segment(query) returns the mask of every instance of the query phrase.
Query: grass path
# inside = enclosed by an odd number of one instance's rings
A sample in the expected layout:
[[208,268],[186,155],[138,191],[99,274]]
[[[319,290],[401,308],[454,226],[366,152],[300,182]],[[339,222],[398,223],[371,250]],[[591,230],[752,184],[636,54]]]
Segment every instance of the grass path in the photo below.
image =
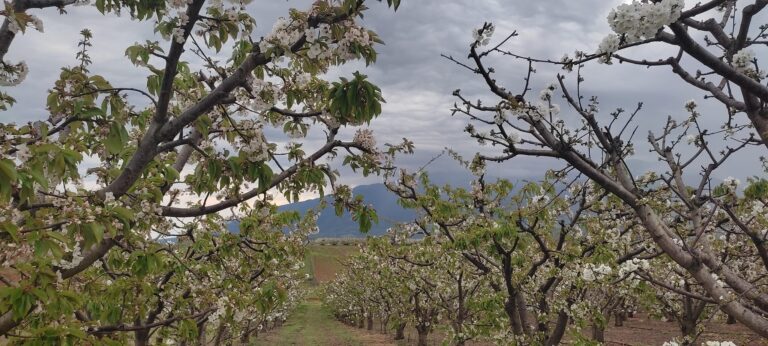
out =
[[343,324],[335,320],[328,310],[324,308],[319,300],[310,298],[300,305],[283,326],[276,330],[259,337],[256,345],[338,345],[342,346],[373,345],[381,346],[394,344],[388,341],[385,336],[366,332]]

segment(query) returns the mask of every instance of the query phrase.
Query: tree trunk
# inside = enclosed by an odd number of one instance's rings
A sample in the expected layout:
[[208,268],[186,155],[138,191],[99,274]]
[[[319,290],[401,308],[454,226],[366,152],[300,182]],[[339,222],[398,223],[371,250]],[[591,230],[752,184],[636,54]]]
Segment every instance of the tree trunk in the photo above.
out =
[[504,309],[509,319],[510,326],[515,336],[516,335],[520,335],[523,333],[521,324],[519,316],[517,313],[517,309],[514,303],[514,301],[511,297],[507,297],[507,301],[505,302]]
[[245,327],[245,331],[243,333],[240,338],[240,343],[244,345],[248,344],[250,339],[251,331],[251,320],[248,320],[248,321]]
[[429,332],[428,328],[423,327],[419,327],[417,328],[418,336],[418,341],[417,345],[420,346],[428,346],[427,339]]
[[149,329],[145,329],[143,330],[139,330],[134,332],[134,333],[135,343],[134,341],[135,346],[145,346],[149,345]]
[[605,342],[605,328],[599,324],[595,322],[592,326],[592,338],[593,340],[598,342],[603,343]]
[[683,337],[691,337],[685,339],[693,340],[695,339],[697,332],[696,328],[697,324],[697,320],[692,320],[688,318],[683,318],[680,322],[680,326],[681,332]]
[[559,345],[564,335],[570,319],[567,313],[561,310],[558,314],[557,322],[548,339],[546,345],[549,346],[554,346]]
[[[459,320],[458,320],[451,322],[451,330],[452,328],[454,334],[458,336],[462,334],[463,332],[463,322],[460,317]],[[461,337],[455,340],[455,344],[453,344],[457,346],[461,346],[465,345],[466,341],[466,340],[463,339],[463,334]]]
[[205,345],[207,344],[206,335],[206,322],[205,320],[198,323],[198,337],[197,344],[200,345]]
[[522,327],[525,334],[531,334],[536,331],[536,325],[535,318],[530,317],[525,299],[521,291],[517,290],[515,294],[515,302]]
[[732,325],[737,323],[736,319],[732,316],[728,315],[726,322],[726,324]]
[[216,337],[215,335],[214,345],[217,346],[221,345],[221,343],[223,339],[227,329],[225,324],[224,323],[220,323],[219,327],[217,328]]
[[368,313],[367,318],[367,330],[373,330],[374,326],[373,315],[374,314]]
[[397,325],[396,329],[396,333],[394,339],[395,340],[401,340],[405,339],[404,330],[405,332],[406,325],[405,323],[401,323]]
[[615,326],[618,327],[622,327],[627,315],[626,311],[625,310],[621,310],[621,311],[616,312],[615,317]]

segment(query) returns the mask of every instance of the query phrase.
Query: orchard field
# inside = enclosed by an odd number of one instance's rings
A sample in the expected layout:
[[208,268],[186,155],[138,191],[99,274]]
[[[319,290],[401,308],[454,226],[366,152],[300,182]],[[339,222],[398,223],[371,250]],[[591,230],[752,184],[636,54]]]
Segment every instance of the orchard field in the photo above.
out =
[[[765,345],[768,338],[768,72],[768,0],[476,0],[7,0],[0,14],[0,345],[459,345],[615,345],[710,346]],[[358,235],[365,239],[322,239],[331,235]]]
[[[386,345],[415,345],[417,341],[417,332],[414,328],[406,329],[404,340],[395,340],[391,332],[386,334],[382,330],[381,321],[376,319],[372,330],[354,325],[342,324],[335,320],[327,307],[323,307],[318,297],[309,295],[288,320],[287,325],[267,333],[258,345]],[[650,318],[644,313],[639,313],[636,317],[630,318],[620,327],[608,325],[605,335],[606,345],[659,345],[675,337],[678,333],[673,322]],[[308,246],[307,263],[311,263],[311,276],[316,279],[312,284],[321,285],[326,284],[343,271],[342,263],[358,252],[360,244],[365,242],[346,239],[325,239],[323,244],[334,243],[339,244],[345,242],[351,245],[320,245],[315,243]],[[707,338],[732,340],[740,345],[768,345],[758,336],[742,326],[717,323],[710,323],[707,327]],[[442,345],[445,335],[444,331],[438,330],[428,338],[428,345]],[[489,340],[481,341],[467,342],[467,345],[493,345]],[[444,325],[437,328],[448,328]]]

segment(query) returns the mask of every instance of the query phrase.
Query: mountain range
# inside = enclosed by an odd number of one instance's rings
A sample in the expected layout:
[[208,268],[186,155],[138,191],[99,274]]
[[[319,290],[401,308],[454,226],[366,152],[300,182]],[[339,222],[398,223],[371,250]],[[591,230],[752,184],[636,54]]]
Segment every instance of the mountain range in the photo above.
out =
[[[321,197],[326,200],[327,206],[321,210],[318,219],[319,232],[309,238],[360,238],[370,235],[381,235],[386,233],[387,229],[398,223],[412,221],[416,215],[414,211],[403,208],[397,202],[397,197],[389,191],[384,184],[359,185],[352,189],[353,195],[362,195],[366,204],[372,205],[376,211],[379,222],[374,224],[370,231],[365,234],[360,232],[358,223],[352,219],[351,215],[347,211],[341,216],[337,216],[332,205],[333,196]],[[308,210],[317,208],[321,202],[321,198],[308,200],[279,206],[279,211],[296,211],[304,215]],[[237,232],[239,225],[239,221],[233,221],[227,226],[230,231]]]

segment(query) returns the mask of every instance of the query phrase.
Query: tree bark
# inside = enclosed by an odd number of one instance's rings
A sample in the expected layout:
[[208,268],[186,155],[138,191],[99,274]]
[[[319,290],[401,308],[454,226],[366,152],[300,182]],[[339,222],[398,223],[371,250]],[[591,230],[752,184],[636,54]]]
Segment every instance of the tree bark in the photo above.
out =
[[249,319],[245,327],[245,331],[242,334],[240,338],[240,343],[244,345],[248,344],[250,337],[252,330],[251,332],[251,327],[252,321],[250,320]]
[[374,327],[373,314],[369,312],[367,315],[367,330],[373,330]]
[[615,316],[615,321],[614,325],[617,327],[622,327],[624,322],[627,318],[627,314],[626,310],[622,309],[622,310],[616,312],[614,318]]
[[417,345],[420,346],[426,346],[428,345],[427,338],[429,334],[429,329],[425,327],[417,327],[418,339],[418,341]]
[[200,345],[205,345],[207,341],[206,338],[206,320],[204,320],[197,324],[198,330],[197,344]]
[[405,323],[402,323],[398,324],[395,331],[396,331],[396,333],[394,339],[395,340],[401,340],[405,339],[405,335],[404,333],[406,326],[406,324]]
[[135,337],[134,344],[136,346],[145,346],[149,345],[149,332],[148,328],[143,330],[138,330],[134,332],[134,339]]
[[689,319],[684,317],[680,323],[680,327],[681,333],[683,337],[690,337],[686,340],[692,340],[696,337],[697,331],[697,321]]
[[220,323],[219,327],[217,328],[216,337],[215,335],[214,345],[217,346],[221,345],[221,341],[222,342],[227,329],[225,324],[224,323]]
[[605,342],[605,327],[600,325],[599,323],[594,323],[592,326],[592,338],[593,340],[598,342],[603,343]]
[[564,335],[570,319],[568,315],[565,311],[560,311],[558,314],[557,322],[548,339],[546,345],[549,346],[555,346],[560,344],[562,339]]
[[504,307],[505,312],[508,317],[510,326],[515,336],[516,335],[520,335],[523,333],[520,318],[517,313],[517,309],[515,305],[514,301],[512,297],[507,297]]

